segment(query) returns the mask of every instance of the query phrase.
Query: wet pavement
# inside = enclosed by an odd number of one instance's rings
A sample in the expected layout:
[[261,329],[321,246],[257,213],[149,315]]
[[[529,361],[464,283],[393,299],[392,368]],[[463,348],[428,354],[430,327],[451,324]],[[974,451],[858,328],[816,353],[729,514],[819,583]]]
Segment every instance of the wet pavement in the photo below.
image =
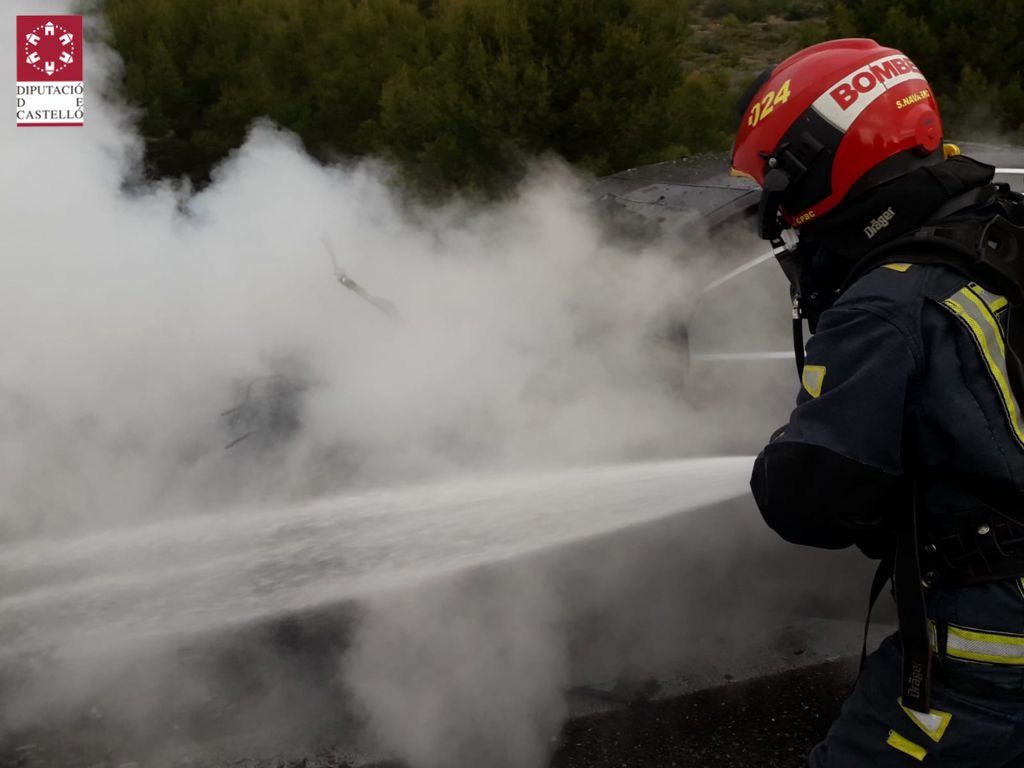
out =
[[823,737],[855,681],[856,667],[854,660],[841,660],[742,682],[728,684],[682,696],[572,721],[563,730],[560,746],[549,767],[554,768],[691,768],[711,766],[718,768],[797,768],[805,764],[807,752]]
[[[742,682],[732,683],[670,699],[663,699],[570,721],[563,730],[549,768],[780,768],[802,768],[809,750],[823,738],[856,680],[856,660],[844,659]],[[202,768],[350,768],[340,755],[326,749],[318,755],[227,763]],[[410,768],[400,763],[377,763],[365,768]]]
[[[639,703],[607,712],[574,719],[564,727],[549,768],[789,768],[803,767],[808,751],[823,737],[855,680],[856,660],[843,659],[716,687],[668,699]],[[158,763],[114,760],[81,744],[39,742],[0,747],[0,764],[6,768],[40,768],[44,766],[81,766],[89,768],[150,768]],[[344,753],[325,744],[306,753],[283,754],[276,757],[242,758],[211,762],[199,757],[181,757],[169,763],[158,762],[168,768],[352,768],[353,764]],[[398,763],[363,764],[363,768],[409,768]]]

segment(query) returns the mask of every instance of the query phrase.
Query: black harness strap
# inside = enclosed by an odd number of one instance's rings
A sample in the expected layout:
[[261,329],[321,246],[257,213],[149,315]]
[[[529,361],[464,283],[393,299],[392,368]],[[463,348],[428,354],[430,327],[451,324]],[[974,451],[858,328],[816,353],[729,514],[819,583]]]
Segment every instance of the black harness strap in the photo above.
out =
[[881,559],[876,569],[871,585],[867,611],[864,628],[859,668],[859,673],[863,671],[867,656],[868,637],[873,609],[885,586],[893,576],[894,568],[895,552],[886,555]]
[[904,706],[927,714],[930,710],[931,673],[933,655],[919,558],[918,537],[918,509],[915,484],[910,508],[901,517],[895,550],[883,557],[875,571],[871,586],[862,642],[860,669],[862,673],[868,653],[867,646],[872,611],[887,582],[892,578],[895,594],[902,651],[901,693]]
[[918,508],[915,487],[913,507],[902,518],[898,535],[894,571],[894,585],[903,655],[901,689],[903,704],[910,709],[926,713],[930,711],[930,700],[932,653],[920,566],[918,544]]

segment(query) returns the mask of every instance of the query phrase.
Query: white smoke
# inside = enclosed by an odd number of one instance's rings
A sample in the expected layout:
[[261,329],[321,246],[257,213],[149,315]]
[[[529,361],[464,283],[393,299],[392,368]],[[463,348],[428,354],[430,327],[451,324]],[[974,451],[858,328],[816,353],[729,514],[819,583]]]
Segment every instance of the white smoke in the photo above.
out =
[[567,709],[565,693],[570,681],[563,605],[545,574],[519,571],[495,577],[477,574],[426,589],[396,594],[376,601],[344,662],[343,677],[366,710],[370,734],[412,764],[426,768],[488,765],[497,768],[525,768],[544,765]]
[[[66,526],[151,516],[169,505],[185,508],[195,500],[182,493],[215,485],[229,498],[255,482],[260,493],[300,492],[311,483],[336,488],[362,480],[393,481],[467,465],[550,464],[616,458],[629,449],[665,450],[680,441],[686,413],[671,393],[652,339],[685,303],[687,280],[667,252],[625,253],[603,242],[581,183],[561,166],[540,168],[512,201],[485,209],[454,203],[440,210],[408,209],[389,190],[385,170],[369,162],[349,169],[322,168],[303,154],[293,136],[260,124],[201,194],[182,199],[167,185],[122,190],[118,182],[128,168],[110,147],[133,145],[132,136],[109,122],[104,103],[92,95],[85,129],[12,131],[2,146],[7,175],[0,319],[12,332],[0,364],[6,425],[0,489],[13,503],[2,511],[5,530],[58,533]],[[229,453],[223,413],[243,397],[240,383],[276,373],[305,388],[298,415],[303,428],[271,475],[240,471],[257,453],[244,445]],[[396,305],[403,319],[397,323],[334,281],[322,237],[332,241],[343,270]]]
[[[631,248],[607,239],[583,180],[558,162],[541,163],[516,193],[502,203],[420,207],[393,192],[387,167],[372,161],[325,168],[305,155],[296,137],[261,121],[198,195],[177,183],[140,181],[141,143],[116,95],[117,57],[98,43],[87,48],[86,127],[16,130],[12,116],[0,128],[3,198],[0,232],[0,327],[6,328],[0,371],[0,535],[55,538],[247,504],[469,471],[558,467],[683,453],[700,442],[692,415],[674,388],[678,352],[658,339],[670,322],[683,316],[694,284],[673,242]],[[566,656],[556,600],[541,581],[524,577],[505,583],[456,582],[423,596],[395,595],[372,603],[366,628],[343,667],[346,683],[367,710],[371,729],[384,739],[400,737],[403,756],[428,766],[467,764],[524,768],[541,763],[564,710]],[[248,432],[225,415],[253,381],[294,387],[294,429]],[[333,245],[340,267],[370,292],[395,304],[398,321],[336,282],[324,238]],[[0,60],[13,61],[14,15],[0,17]],[[478,706],[482,689],[501,701],[506,687],[512,705]],[[23,3],[20,12],[57,11],[56,3]]]

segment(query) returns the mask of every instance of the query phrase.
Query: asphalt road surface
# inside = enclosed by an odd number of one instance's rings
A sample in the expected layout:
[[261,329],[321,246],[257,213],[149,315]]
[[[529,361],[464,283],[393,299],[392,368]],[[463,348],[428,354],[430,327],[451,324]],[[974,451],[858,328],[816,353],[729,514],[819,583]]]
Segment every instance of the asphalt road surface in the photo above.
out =
[[696,768],[706,766],[718,768],[797,768],[804,765],[807,753],[825,734],[854,682],[856,666],[852,660],[841,660],[702,691],[646,705],[640,705],[571,722],[565,728],[550,768]]
[[[731,683],[675,698],[635,704],[622,709],[573,720],[564,728],[549,768],[769,768],[802,768],[809,750],[823,738],[856,680],[856,660],[845,659],[737,683]],[[327,750],[317,755],[216,765],[208,768],[348,768],[338,756]],[[372,768],[408,768],[397,762]]]
[[[855,660],[844,659],[741,682],[731,683],[674,698],[633,705],[571,721],[564,728],[548,768],[801,768],[810,749],[823,737],[855,680]],[[6,768],[80,767],[85,768],[156,768],[156,763],[127,762],[90,749],[87,743],[75,743],[38,734],[38,740],[0,745],[0,764]],[[161,768],[351,768],[343,753],[325,744],[318,749],[273,757],[243,758],[210,762],[201,757],[201,747],[191,756],[159,764]],[[361,768],[408,768],[396,762]]]

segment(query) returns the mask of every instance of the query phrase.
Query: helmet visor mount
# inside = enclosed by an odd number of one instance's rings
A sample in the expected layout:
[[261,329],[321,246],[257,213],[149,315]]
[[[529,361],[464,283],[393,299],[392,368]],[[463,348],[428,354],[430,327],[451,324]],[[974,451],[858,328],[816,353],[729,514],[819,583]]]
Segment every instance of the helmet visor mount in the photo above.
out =
[[759,203],[758,214],[758,236],[775,244],[781,237],[784,228],[780,213],[780,208],[784,194],[790,185],[790,177],[785,171],[777,167],[777,162],[775,158],[770,158],[767,162],[770,169],[765,176],[765,182]]

